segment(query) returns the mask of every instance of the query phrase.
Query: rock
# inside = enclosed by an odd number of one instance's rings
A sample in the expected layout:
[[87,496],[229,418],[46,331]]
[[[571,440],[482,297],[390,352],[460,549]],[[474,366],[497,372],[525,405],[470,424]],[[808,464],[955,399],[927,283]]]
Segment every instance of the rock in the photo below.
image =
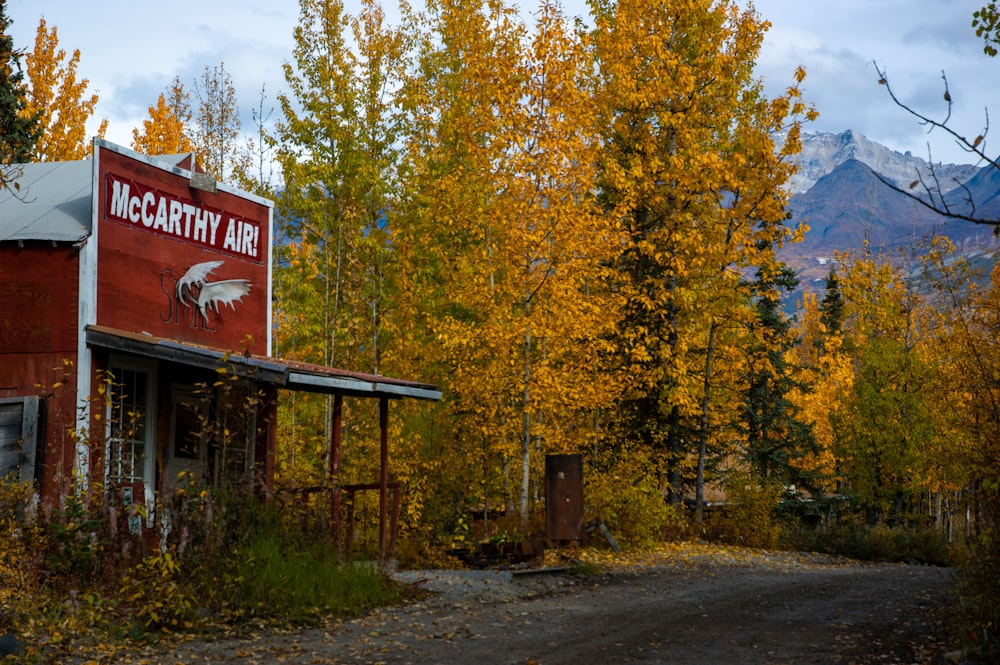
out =
[[952,650],[954,651],[943,652],[939,652],[932,661],[932,665],[969,665],[966,660],[964,651],[960,650]]
[[19,656],[24,654],[24,647],[13,633],[7,633],[0,638],[0,659],[2,659],[9,655]]

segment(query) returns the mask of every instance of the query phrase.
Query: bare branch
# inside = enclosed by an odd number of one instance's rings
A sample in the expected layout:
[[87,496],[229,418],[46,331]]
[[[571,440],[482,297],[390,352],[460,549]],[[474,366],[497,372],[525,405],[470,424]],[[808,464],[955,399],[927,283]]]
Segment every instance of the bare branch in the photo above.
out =
[[952,103],[946,76],[942,73],[945,87],[944,96],[948,110],[945,118],[940,121],[934,120],[912,108],[900,100],[892,89],[885,71],[874,62],[873,63],[879,76],[879,83],[885,86],[890,97],[895,104],[917,119],[920,124],[928,127],[928,132],[938,129],[950,135],[962,149],[995,167],[1000,169],[1000,163],[985,153],[986,146],[985,141],[989,128],[989,120],[987,111],[984,129],[976,138],[971,141],[946,124],[950,121]]
[[[971,190],[962,182],[955,180],[956,187],[949,190],[961,189],[964,193],[961,200],[968,208],[958,209],[954,201],[950,202],[945,196],[947,190],[943,188],[928,145],[929,170],[926,174],[916,171],[916,178],[908,188],[903,188],[876,172],[878,179],[891,189],[906,196],[929,210],[951,219],[995,227],[1000,231],[1000,219],[989,219],[978,216],[975,202]],[[878,83],[884,86],[893,102],[916,119],[920,125],[926,126],[929,133],[936,129],[944,132],[951,137],[960,148],[994,168],[1000,170],[1000,162],[986,154],[986,139],[989,129],[989,116],[986,110],[984,128],[974,139],[970,140],[948,125],[951,117],[953,103],[946,75],[942,70],[944,89],[943,97],[948,109],[943,120],[937,120],[917,111],[899,99],[890,85],[886,71],[872,62],[879,77]]]

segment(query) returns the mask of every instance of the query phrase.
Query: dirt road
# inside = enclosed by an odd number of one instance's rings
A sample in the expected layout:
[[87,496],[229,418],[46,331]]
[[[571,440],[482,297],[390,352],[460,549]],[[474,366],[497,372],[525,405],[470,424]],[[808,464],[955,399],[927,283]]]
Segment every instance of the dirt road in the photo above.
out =
[[397,573],[397,579],[434,592],[422,601],[377,611],[354,621],[333,622],[321,628],[282,633],[268,631],[241,639],[191,643],[144,653],[145,662],[182,663],[447,663],[555,665],[581,663],[747,664],[812,663],[926,663],[940,649],[941,619],[947,598],[948,569],[920,566],[859,564],[812,555],[689,547],[636,560],[599,576],[570,576],[558,574],[512,575],[508,572],[422,571]]

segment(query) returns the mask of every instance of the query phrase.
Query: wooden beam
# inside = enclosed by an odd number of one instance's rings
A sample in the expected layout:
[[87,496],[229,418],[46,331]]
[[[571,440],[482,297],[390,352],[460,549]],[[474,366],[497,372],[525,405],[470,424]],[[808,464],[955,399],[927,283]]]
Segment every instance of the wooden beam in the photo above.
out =
[[339,477],[341,456],[343,395],[338,394],[334,396],[331,430],[330,471],[331,493],[331,514],[332,524],[338,556],[342,554],[342,526],[340,517],[341,501]]
[[387,523],[388,464],[388,405],[389,401],[387,397],[381,397],[379,401],[380,451],[379,506],[379,541],[380,563],[384,565],[387,560],[388,552],[387,547],[388,543],[386,531]]

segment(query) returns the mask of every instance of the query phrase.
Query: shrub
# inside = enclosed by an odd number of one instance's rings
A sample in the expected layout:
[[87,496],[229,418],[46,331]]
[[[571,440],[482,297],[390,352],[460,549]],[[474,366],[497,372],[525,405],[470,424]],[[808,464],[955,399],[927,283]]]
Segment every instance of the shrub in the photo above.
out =
[[[41,553],[45,551],[45,534],[39,522],[35,509],[37,498],[31,487],[10,479],[0,481],[0,613],[8,623],[19,624],[26,613],[34,610],[32,600],[37,593],[39,572],[42,561]],[[8,626],[1,626],[5,631]]]
[[1000,663],[1000,576],[996,575],[1000,567],[1000,540],[992,530],[969,544],[968,549],[960,554],[956,563],[954,582],[955,608],[955,621],[960,638],[973,660],[988,663]]
[[749,547],[773,547],[779,542],[780,526],[776,513],[783,491],[781,484],[751,474],[733,472],[725,480],[726,503],[722,510],[710,515],[706,528],[706,535],[713,540]]
[[121,589],[121,596],[134,613],[135,618],[143,624],[146,629],[155,629],[166,628],[174,630],[193,627],[194,603],[190,595],[183,587],[181,581],[181,567],[170,551],[166,551],[144,558],[132,569],[126,573]]
[[614,478],[598,478],[587,485],[588,520],[601,519],[606,525],[620,545],[627,548],[650,549],[660,543],[680,538],[686,533],[687,525],[683,516],[666,502],[658,488],[644,484],[617,483]]
[[352,615],[373,607],[398,599],[398,594],[387,582],[380,570],[371,563],[341,562],[336,552],[325,542],[315,542],[310,545],[290,544],[275,532],[259,532],[234,551],[227,586],[232,592],[229,599],[230,611],[242,616],[282,617],[291,621],[302,621],[319,614]]
[[861,523],[845,523],[828,528],[808,528],[789,526],[782,533],[781,543],[784,548],[825,553],[868,561],[891,562],[938,565],[949,565],[950,551],[945,535],[933,529],[907,529],[899,527],[871,527]]

